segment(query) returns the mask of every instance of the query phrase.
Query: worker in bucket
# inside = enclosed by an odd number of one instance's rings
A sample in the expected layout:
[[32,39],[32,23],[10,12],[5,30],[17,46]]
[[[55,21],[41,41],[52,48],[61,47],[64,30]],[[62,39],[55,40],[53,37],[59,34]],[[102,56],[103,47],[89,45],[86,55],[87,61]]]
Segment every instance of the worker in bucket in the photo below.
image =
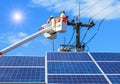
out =
[[62,10],[60,15],[61,19],[62,17],[66,17],[65,12],[66,11]]
[[68,16],[65,15],[65,11],[63,10],[62,9],[60,16],[61,20],[65,22],[67,22]]
[[55,16],[51,15],[47,22],[48,23],[52,22],[51,21],[54,17]]
[[51,28],[55,28],[56,24],[55,23],[55,19],[53,15],[51,15],[47,22],[48,24],[46,25],[53,27]]

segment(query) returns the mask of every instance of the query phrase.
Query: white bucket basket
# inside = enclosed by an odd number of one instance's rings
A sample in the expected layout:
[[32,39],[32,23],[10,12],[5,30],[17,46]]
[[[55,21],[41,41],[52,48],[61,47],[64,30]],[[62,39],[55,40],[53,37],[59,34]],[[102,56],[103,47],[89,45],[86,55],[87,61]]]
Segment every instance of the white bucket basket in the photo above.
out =
[[61,21],[59,22],[57,22],[56,25],[56,30],[54,31],[59,32],[61,33],[66,32],[67,24],[65,22]]

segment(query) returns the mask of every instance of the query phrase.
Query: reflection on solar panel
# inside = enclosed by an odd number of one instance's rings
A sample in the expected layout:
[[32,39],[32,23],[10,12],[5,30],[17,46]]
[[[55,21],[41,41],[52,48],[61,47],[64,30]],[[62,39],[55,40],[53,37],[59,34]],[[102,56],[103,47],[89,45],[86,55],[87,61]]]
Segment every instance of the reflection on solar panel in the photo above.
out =
[[48,78],[49,79],[48,82],[52,84],[54,83],[57,84],[55,83],[66,84],[108,84],[108,83],[104,77],[100,75],[49,75]]
[[47,55],[47,60],[50,61],[48,60],[61,61],[67,61],[65,60],[70,61],[91,61],[91,60],[87,53],[55,53],[49,52]]
[[0,58],[0,84],[2,83],[6,84],[6,83],[10,82],[10,84],[19,84],[23,83],[28,84],[31,82],[31,84],[54,84],[62,83],[63,84],[120,84],[120,53],[76,53],[70,52],[72,53],[65,53],[51,52],[46,54],[48,55],[45,57],[41,57],[19,56],[4,56]]

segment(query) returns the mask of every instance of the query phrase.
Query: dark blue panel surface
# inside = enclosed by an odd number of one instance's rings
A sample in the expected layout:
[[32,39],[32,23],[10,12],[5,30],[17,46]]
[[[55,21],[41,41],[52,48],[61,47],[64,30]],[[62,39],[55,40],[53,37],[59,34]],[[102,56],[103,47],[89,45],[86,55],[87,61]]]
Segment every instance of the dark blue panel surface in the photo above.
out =
[[28,56],[30,57],[26,56],[4,56],[0,58],[0,66],[45,66],[45,57],[32,57]]
[[91,61],[91,60],[87,53],[60,53],[56,52],[56,53],[49,52],[48,54],[47,52],[47,58],[48,62],[49,60],[62,61]]
[[48,74],[95,74],[100,73],[100,72],[96,66],[93,62],[48,62],[48,66],[47,64],[48,68]]
[[91,54],[96,61],[120,61],[120,53],[91,53]]
[[48,75],[48,83],[52,84],[56,83],[55,84],[61,83],[59,84],[108,84],[108,83],[105,78],[101,75]]
[[0,68],[0,82],[45,82],[45,69],[43,68]]
[[98,62],[98,63],[102,69],[106,74],[120,74],[120,62]]
[[120,75],[108,75],[108,77],[113,84],[120,84]]

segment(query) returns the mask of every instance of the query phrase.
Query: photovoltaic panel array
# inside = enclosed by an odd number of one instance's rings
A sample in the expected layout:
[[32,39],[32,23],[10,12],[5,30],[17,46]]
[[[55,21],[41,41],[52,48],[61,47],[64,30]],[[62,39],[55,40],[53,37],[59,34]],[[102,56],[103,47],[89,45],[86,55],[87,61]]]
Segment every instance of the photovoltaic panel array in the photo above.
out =
[[120,53],[104,53],[100,52],[102,53],[91,53],[91,54],[101,68],[105,74],[112,83],[113,84],[120,84]]
[[0,58],[0,84],[3,83],[12,83],[10,84],[15,83],[15,84],[22,83],[35,83],[33,84],[37,83],[35,84],[40,83],[45,83],[45,57],[41,57],[25,56],[4,56]]
[[66,84],[79,84],[83,83],[81,84],[92,83],[96,84],[99,83],[108,84],[107,80],[106,79],[101,72],[92,59],[88,54],[89,53],[53,53],[49,52],[51,53],[47,53],[47,73],[48,73],[47,75],[48,83],[53,84],[59,83]]
[[69,52],[71,53],[57,52],[48,52],[46,57],[38,57],[40,56],[35,57],[31,56],[4,56],[0,58],[0,84],[3,83],[5,84],[10,82],[10,84],[20,84],[25,83],[25,84],[29,83],[36,84],[59,84],[57,83],[64,84],[120,84],[120,53],[79,53]]

